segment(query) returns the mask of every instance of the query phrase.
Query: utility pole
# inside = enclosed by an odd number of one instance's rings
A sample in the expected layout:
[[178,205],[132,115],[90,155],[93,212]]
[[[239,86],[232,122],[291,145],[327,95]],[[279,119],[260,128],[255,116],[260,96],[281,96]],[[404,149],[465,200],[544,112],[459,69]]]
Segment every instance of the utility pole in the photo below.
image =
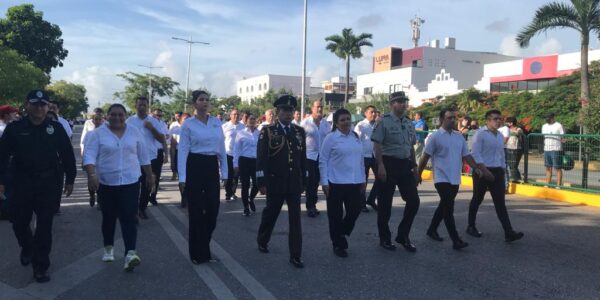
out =
[[191,64],[191,56],[192,44],[197,44],[210,45],[210,43],[197,41],[193,41],[192,36],[190,36],[189,40],[181,38],[173,37],[171,39],[183,41],[187,43],[188,43],[188,60],[187,71],[186,88],[185,93],[184,112],[185,112],[187,108],[187,101],[189,101],[189,94],[188,96],[189,90],[189,83]]
[[304,116],[304,110],[305,100],[304,98],[306,93],[305,90],[306,66],[306,59],[307,37],[307,1],[309,0],[304,0],[304,11],[303,34],[303,43],[302,66],[302,73],[301,84],[302,82],[301,91],[301,115]]
[[148,74],[149,82],[149,108],[151,111],[152,105],[152,90],[153,92],[152,85],[152,81],[151,76],[153,75],[152,72],[153,69],[161,69],[165,67],[159,66],[149,66],[138,64],[138,66],[148,68],[150,73]]

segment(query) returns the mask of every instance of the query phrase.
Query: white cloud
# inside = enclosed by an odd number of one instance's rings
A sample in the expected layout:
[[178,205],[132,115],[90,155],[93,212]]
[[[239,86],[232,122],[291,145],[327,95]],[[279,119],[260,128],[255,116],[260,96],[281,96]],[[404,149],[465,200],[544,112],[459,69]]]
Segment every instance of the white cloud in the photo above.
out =
[[518,44],[515,39],[515,35],[511,35],[503,38],[501,42],[499,52],[502,54],[512,56],[522,56],[523,52],[519,45]]
[[232,5],[225,4],[221,1],[207,0],[202,1],[202,2],[190,0],[186,0],[185,5],[189,8],[195,11],[199,14],[203,16],[218,16],[227,19],[231,19],[236,17],[239,15],[239,11]]
[[108,102],[113,102],[113,93],[120,90],[124,87],[124,83],[114,75],[121,71],[95,65],[81,70],[76,70],[59,79],[62,79],[85,86],[87,93],[88,101],[90,108],[100,106]]
[[560,42],[556,39],[554,38],[550,38],[546,40],[538,47],[537,46],[536,53],[538,55],[545,55],[561,53],[562,51],[562,46]]

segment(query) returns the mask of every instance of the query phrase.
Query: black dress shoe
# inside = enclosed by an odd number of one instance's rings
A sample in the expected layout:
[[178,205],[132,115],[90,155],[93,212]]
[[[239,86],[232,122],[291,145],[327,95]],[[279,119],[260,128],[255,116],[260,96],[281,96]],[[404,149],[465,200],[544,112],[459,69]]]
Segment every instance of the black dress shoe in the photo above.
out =
[[466,231],[467,233],[468,234],[474,237],[480,238],[481,236],[482,238],[482,234],[476,227],[472,226],[469,226]]
[[245,216],[250,216],[250,210],[247,208],[245,208],[243,214]]
[[265,244],[263,245],[259,244],[258,246],[258,250],[263,253],[269,253],[269,250],[267,245]]
[[23,266],[27,266],[31,263],[32,257],[31,252],[29,251],[24,251],[22,248],[20,255],[20,262]]
[[139,218],[146,220],[148,219],[148,217],[145,211],[146,210],[140,210],[139,213]]
[[93,195],[90,195],[89,202],[90,206],[93,207],[95,206],[96,199],[95,198],[95,194],[91,194]]
[[46,271],[34,271],[34,272],[33,276],[36,282],[40,283],[44,283],[50,281],[50,277],[47,273]]
[[432,239],[436,241],[442,242],[444,239],[441,237],[439,235],[437,232],[438,231],[428,230],[426,234]]
[[408,237],[404,238],[398,237],[395,240],[396,242],[402,246],[409,252],[416,252],[417,248],[413,245]]
[[318,215],[320,215],[320,211],[316,208],[313,209],[315,214]]
[[252,212],[256,212],[256,205],[255,207],[254,199],[251,199],[249,203],[250,209]]
[[148,201],[154,206],[158,206],[158,203],[156,199]]
[[378,207],[376,203],[374,202],[376,201],[367,201],[366,204],[372,207],[373,210],[377,211],[378,209]]
[[458,239],[454,241],[453,242],[453,249],[458,250],[459,250],[468,246],[469,246],[469,244],[459,239]]
[[299,268],[303,268],[304,266],[304,264],[300,257],[291,257],[289,261],[294,267]]
[[315,210],[312,209],[308,210],[307,215],[307,216],[313,218],[317,216],[317,212],[316,214]]
[[365,206],[364,206],[361,211],[364,213],[368,213],[371,211]]
[[394,251],[396,250],[396,246],[394,245],[390,242],[380,242],[380,246],[385,249],[387,250]]
[[334,247],[333,251],[336,256],[344,258],[348,256],[348,254],[346,250],[340,247]]
[[511,242],[518,240],[522,238],[523,238],[524,234],[522,232],[518,232],[512,231],[505,235],[505,241],[510,243]]

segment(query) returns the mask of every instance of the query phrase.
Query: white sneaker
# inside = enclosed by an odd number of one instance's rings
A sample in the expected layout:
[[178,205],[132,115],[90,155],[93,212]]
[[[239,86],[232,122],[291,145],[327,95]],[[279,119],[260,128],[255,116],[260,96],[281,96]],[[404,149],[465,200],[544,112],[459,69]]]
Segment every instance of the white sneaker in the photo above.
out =
[[129,250],[125,258],[124,270],[127,271],[132,271],[135,267],[140,265],[141,261],[139,257],[137,255],[135,250]]
[[104,249],[104,253],[102,259],[103,262],[110,262],[114,261],[114,255],[113,246],[105,246]]

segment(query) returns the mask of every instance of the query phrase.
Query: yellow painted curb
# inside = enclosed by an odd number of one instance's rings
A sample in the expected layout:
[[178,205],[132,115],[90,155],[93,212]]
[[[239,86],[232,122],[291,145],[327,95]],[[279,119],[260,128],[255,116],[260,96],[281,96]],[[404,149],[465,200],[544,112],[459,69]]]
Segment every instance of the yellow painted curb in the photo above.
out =
[[[565,202],[580,205],[584,205],[596,207],[600,207],[600,195],[566,190],[560,190],[550,187],[543,187],[524,184],[510,183],[509,188],[509,193],[530,197]],[[472,178],[469,176],[461,176],[461,185],[472,186]],[[432,171],[424,170],[422,177],[423,180],[432,180]]]

